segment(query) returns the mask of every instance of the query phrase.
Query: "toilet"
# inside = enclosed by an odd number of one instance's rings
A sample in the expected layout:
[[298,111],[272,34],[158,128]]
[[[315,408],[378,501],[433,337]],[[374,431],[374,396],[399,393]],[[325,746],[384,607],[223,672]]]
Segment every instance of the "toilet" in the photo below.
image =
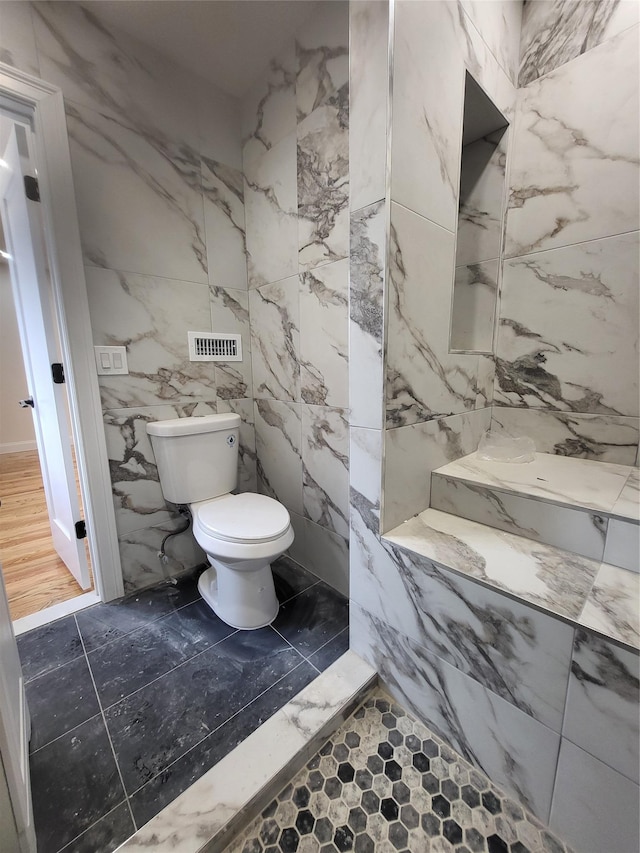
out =
[[230,413],[196,417],[189,417],[148,423],[147,428],[156,460],[162,493],[167,501],[189,506],[193,520],[193,535],[207,556],[210,566],[200,577],[198,587],[203,599],[226,624],[239,629],[257,629],[269,625],[276,617],[279,608],[270,564],[291,545],[294,539],[289,513],[281,503],[267,496],[250,493],[232,494],[237,485],[240,416]]

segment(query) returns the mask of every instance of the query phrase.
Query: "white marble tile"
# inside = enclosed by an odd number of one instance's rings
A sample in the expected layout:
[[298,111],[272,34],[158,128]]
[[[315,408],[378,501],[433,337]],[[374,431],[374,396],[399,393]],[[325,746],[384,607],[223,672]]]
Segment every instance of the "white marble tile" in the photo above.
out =
[[471,410],[476,406],[478,362],[477,355],[449,353],[450,322],[455,256],[454,236],[439,226],[397,204],[391,204],[390,258],[386,358],[386,427],[396,427]]
[[364,693],[375,681],[375,670],[355,654],[348,651],[187,790],[122,845],[121,850],[127,853],[153,848],[174,853],[198,853],[204,843],[223,850],[235,833],[263,807],[314,753],[362,699]]
[[318,4],[296,33],[296,96],[297,116],[299,123],[321,105],[330,104],[343,109],[348,108],[349,56],[349,3],[344,0],[336,0],[336,2]]
[[[356,502],[362,498],[367,502],[372,518],[379,519],[382,484],[381,483],[383,444],[384,435],[382,431],[352,427],[350,431],[350,453],[349,457],[351,501]],[[378,525],[375,524],[372,532],[378,533]]]
[[637,232],[556,249],[505,261],[504,265],[497,350],[497,376],[495,399],[502,405],[565,410],[598,414],[639,416],[638,372],[638,305],[639,249]]
[[429,506],[430,502],[431,473],[437,468],[472,451],[489,424],[490,410],[484,409],[477,411],[385,431],[385,452],[383,516],[383,530],[389,530]]
[[380,0],[362,0],[349,6],[350,17],[349,132],[350,208],[353,212],[378,201],[385,196],[387,179],[389,46],[389,4]]
[[560,736],[510,704],[411,640],[399,630],[372,616],[357,605],[351,608],[351,648],[377,669],[382,683],[398,701],[422,719],[464,757],[484,772],[495,783],[516,796],[519,800],[544,821],[548,818]]
[[293,512],[291,519],[295,534],[295,539],[289,551],[291,557],[326,583],[345,596],[349,596],[349,540]]
[[34,31],[32,21],[31,4],[14,0],[9,0],[0,4],[0,61],[39,78],[40,74]]
[[311,268],[349,256],[349,220],[348,113],[346,108],[326,104],[317,108],[297,125],[297,155],[298,255],[300,270]]
[[350,251],[349,332],[349,401],[352,425],[381,429],[383,425],[383,345],[384,295],[387,242],[386,209],[384,202],[378,202],[352,214],[351,219]]
[[210,297],[211,329],[215,332],[240,334],[242,338],[242,362],[214,362],[216,392],[219,399],[236,399],[252,397],[251,344],[249,310],[249,295],[243,291],[211,286]]
[[552,1],[526,3],[523,7],[519,83],[522,88],[534,80],[573,59],[637,23],[640,17],[640,10],[635,0],[614,0],[610,2],[594,2],[566,3],[559,0]]
[[465,351],[491,353],[493,348],[494,329],[498,283],[499,260],[485,262],[456,267],[455,275],[451,323],[451,349]]
[[347,414],[345,410],[319,406],[302,405],[302,465],[303,483],[302,490],[304,513],[311,521],[344,537],[348,537],[349,531],[349,442]]
[[640,573],[640,528],[637,523],[629,522],[614,517],[609,519],[603,562]]
[[222,162],[202,157],[202,182],[205,230],[209,279],[210,285],[247,290],[247,263],[244,206],[244,187],[242,171],[225,166]]
[[348,300],[349,280],[349,259],[334,262],[300,274],[300,374],[301,398],[306,403],[339,407],[347,407],[349,403],[348,388],[349,354],[348,339],[349,315]]
[[620,495],[613,508],[613,513],[624,518],[629,518],[640,522],[640,471],[637,467],[632,469]]
[[244,142],[244,155],[252,158],[270,149],[296,129],[296,96],[295,91],[296,61],[294,40],[290,38],[277,57],[273,59],[250,91],[243,97],[241,106],[242,120],[242,135]]
[[249,300],[251,323],[253,384],[255,397],[296,401],[300,400],[299,331],[299,284],[297,276],[250,291]]
[[[578,619],[588,594],[601,566],[599,562],[539,543],[531,543],[527,539],[432,509],[428,509],[386,534],[385,541],[422,556],[440,565],[467,575],[558,615],[574,620]],[[580,621],[586,624],[583,614]]]
[[201,80],[197,86],[197,110],[199,134],[199,150],[203,157],[225,165],[230,169],[242,171],[242,156],[241,105],[240,101],[215,87],[210,81]]
[[244,194],[247,243],[249,287],[256,287],[292,276],[298,272],[298,239],[296,149],[296,135],[294,130],[265,150],[248,153],[246,145],[243,162],[245,185]]
[[491,491],[480,486],[434,474],[431,485],[431,508],[455,515],[536,541],[574,552],[595,560],[602,560],[605,553],[605,538],[610,520],[597,514],[549,504],[508,493]]
[[456,251],[456,266],[463,266],[499,258],[502,238],[503,215],[506,199],[505,173],[506,169],[508,133],[499,131],[464,146],[462,152]]
[[501,0],[487,3],[482,0],[461,0],[461,5],[487,45],[489,49],[513,83],[517,84],[520,49],[520,39],[523,5],[517,0]]
[[511,492],[554,503],[574,505],[604,513],[611,512],[628,478],[629,468],[625,466],[546,454],[536,452],[534,461],[527,463],[494,462],[481,459],[476,451],[445,465],[438,473],[470,483],[480,484],[497,491]]
[[620,648],[580,628],[576,632],[562,736],[637,783],[640,779],[640,737],[638,712],[639,692],[639,662],[637,653]]
[[639,848],[640,841],[637,815],[639,794],[638,785],[610,768],[564,738],[560,750],[549,827],[575,849],[587,853],[600,853],[605,850],[631,853]]
[[639,432],[639,422],[637,418],[552,411],[539,409],[522,409],[493,406],[491,430],[500,430],[515,436],[527,435],[534,439],[538,452],[548,453],[625,465],[635,465]]
[[493,400],[493,393],[495,377],[495,359],[493,355],[480,354],[478,357],[477,368],[477,387],[475,409],[482,409],[492,404]]
[[183,518],[174,518],[160,525],[138,529],[119,537],[119,546],[125,589],[125,594],[161,583],[169,577],[174,577],[189,571],[199,565],[207,563],[206,555],[198,545],[190,529],[167,540],[165,549],[168,559],[164,567],[157,555],[166,535],[183,526]]
[[580,624],[640,650],[640,574],[603,563],[599,571],[579,619]]
[[256,440],[258,492],[268,495],[283,503],[286,509],[303,515],[302,492],[301,420],[300,404],[258,399],[254,409]]
[[103,407],[109,409],[133,406],[149,406],[161,403],[184,403],[215,399],[216,392],[214,364],[189,361],[187,331],[211,331],[209,312],[209,288],[202,284],[87,267],[85,271],[94,345],[126,346],[129,375],[98,377]]
[[208,281],[204,235],[204,224],[199,157],[188,145],[168,140],[163,134],[134,125],[126,119],[67,102],[67,120],[79,222],[85,261],[91,265],[203,283]]
[[241,416],[239,450],[238,492],[257,492],[257,462],[254,417],[254,404],[252,399],[218,399],[217,408],[218,413],[233,412]]
[[511,168],[511,194],[507,224],[506,255],[515,256],[634,230],[639,228],[638,173],[638,93],[639,29],[635,26],[520,90],[517,123]]

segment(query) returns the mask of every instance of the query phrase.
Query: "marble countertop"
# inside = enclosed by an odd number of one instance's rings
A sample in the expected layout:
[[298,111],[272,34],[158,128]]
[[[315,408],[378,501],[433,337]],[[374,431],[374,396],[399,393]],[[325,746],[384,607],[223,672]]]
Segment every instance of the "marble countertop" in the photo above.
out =
[[582,508],[639,521],[640,489],[640,476],[637,468],[616,464],[541,453],[535,453],[535,460],[529,463],[511,463],[487,461],[479,458],[478,453],[474,452],[436,470],[434,474],[453,478],[478,485],[484,485],[493,490],[509,492],[575,508]]
[[627,647],[640,650],[640,574],[610,565],[433,509],[428,509],[384,535],[384,539],[395,546],[419,555],[440,566],[465,576],[578,626],[583,626]]

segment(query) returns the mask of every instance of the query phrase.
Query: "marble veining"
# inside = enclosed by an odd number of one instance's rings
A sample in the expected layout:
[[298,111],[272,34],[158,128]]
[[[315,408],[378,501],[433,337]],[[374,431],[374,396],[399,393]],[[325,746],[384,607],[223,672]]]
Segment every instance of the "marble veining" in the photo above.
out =
[[518,83],[521,88],[536,79],[568,62],[627,28],[637,23],[639,19],[637,3],[613,0],[567,3],[560,0],[552,0],[552,2],[533,2],[525,4],[523,9],[520,66]]
[[637,468],[632,468],[623,489],[613,507],[612,513],[623,518],[640,521],[640,470]]
[[302,488],[303,504],[306,516],[315,523],[348,538],[349,525],[348,518],[349,463],[348,430],[347,412],[343,410],[317,406],[304,406],[302,413],[302,469],[303,477]]
[[290,510],[303,515],[302,487],[301,420],[301,405],[274,400],[256,399],[254,404],[256,441],[258,491],[280,501]]
[[267,399],[298,401],[300,397],[300,373],[299,352],[300,348],[299,317],[299,288],[298,275],[287,279],[250,291],[249,300],[251,319],[252,360],[254,395],[257,399]]
[[632,647],[640,650],[640,616],[638,610],[638,601],[640,601],[640,573],[604,564],[600,568],[579,619],[581,624]]
[[242,172],[210,158],[202,157],[202,184],[209,279],[210,284],[237,289],[247,289],[247,259],[244,202],[244,186]]

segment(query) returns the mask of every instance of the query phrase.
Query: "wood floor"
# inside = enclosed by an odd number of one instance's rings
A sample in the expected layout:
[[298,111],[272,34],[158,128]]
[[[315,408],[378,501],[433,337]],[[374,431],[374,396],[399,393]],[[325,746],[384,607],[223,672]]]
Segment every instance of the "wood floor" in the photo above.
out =
[[12,619],[17,619],[80,595],[84,592],[54,550],[50,532],[49,522],[37,450],[18,453],[0,455],[0,558]]

